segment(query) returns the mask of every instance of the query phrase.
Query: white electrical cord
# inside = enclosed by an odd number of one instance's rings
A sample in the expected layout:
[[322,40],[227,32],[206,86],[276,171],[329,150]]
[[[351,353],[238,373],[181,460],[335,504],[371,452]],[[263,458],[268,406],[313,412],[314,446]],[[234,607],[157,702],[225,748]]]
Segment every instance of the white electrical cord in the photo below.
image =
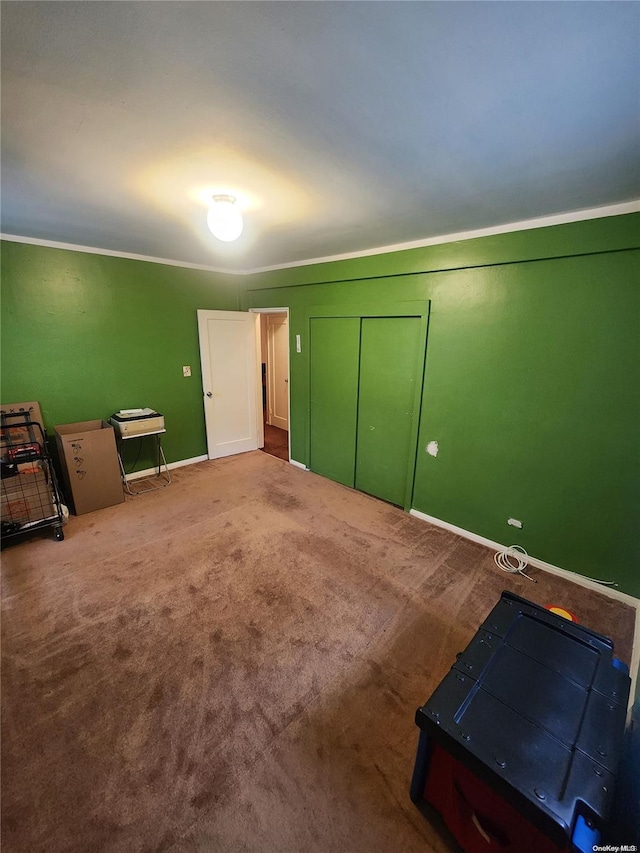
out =
[[499,568],[504,571],[509,573],[521,575],[535,583],[538,581],[530,576],[523,571],[528,566],[528,555],[524,548],[517,545],[513,545],[501,552],[494,553],[494,561]]
[[[524,548],[517,545],[513,545],[503,551],[494,553],[494,561],[501,570],[514,574],[520,574],[537,584],[537,580],[527,575],[524,571],[528,564],[528,555]],[[608,581],[595,579],[585,576],[587,579],[599,584],[612,587],[618,587],[618,583],[613,581]]]

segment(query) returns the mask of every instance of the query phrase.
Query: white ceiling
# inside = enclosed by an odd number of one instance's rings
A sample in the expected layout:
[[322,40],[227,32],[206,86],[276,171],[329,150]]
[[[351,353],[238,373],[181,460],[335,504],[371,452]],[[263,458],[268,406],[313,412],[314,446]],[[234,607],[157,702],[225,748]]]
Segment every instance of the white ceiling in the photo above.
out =
[[[15,2],[2,2],[2,232],[237,271],[353,252],[640,198],[640,3],[630,2]],[[245,213],[245,233],[236,244],[219,244],[205,228],[206,195],[215,191],[234,193]]]

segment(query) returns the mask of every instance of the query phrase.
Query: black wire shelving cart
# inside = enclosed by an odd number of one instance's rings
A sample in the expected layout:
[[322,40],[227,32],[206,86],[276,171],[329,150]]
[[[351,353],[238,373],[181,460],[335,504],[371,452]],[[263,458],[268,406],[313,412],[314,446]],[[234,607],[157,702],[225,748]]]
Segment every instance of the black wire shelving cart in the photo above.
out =
[[0,414],[0,507],[1,537],[3,542],[22,533],[52,527],[57,541],[64,540],[63,524],[65,520],[63,506],[43,428],[38,422],[31,420],[28,412]]

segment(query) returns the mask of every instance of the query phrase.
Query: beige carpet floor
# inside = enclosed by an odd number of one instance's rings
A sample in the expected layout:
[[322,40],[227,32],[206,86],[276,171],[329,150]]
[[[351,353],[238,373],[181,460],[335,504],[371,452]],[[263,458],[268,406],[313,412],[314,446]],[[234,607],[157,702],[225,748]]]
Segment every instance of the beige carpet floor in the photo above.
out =
[[613,637],[619,655],[629,662],[634,622],[632,608],[534,569],[538,584],[499,572],[488,550],[414,518],[393,507],[296,468],[264,453],[257,452],[175,470],[173,485],[99,512],[71,518],[62,544],[44,536],[4,549],[3,560],[3,853],[74,853],[132,851],[291,853],[350,853],[450,851],[452,841],[411,804],[408,793],[417,738],[413,712],[427,699],[505,588],[538,602],[566,604],[587,625]]

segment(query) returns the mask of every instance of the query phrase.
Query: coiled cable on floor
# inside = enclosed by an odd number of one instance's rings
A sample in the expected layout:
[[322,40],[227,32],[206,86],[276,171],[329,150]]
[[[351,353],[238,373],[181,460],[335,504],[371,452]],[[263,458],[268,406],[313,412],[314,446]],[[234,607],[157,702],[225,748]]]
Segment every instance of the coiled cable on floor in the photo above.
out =
[[[524,548],[517,545],[513,545],[503,551],[494,553],[494,561],[501,570],[514,574],[520,574],[537,584],[537,580],[529,576],[523,571],[528,565],[528,555]],[[614,587],[614,588],[619,586],[618,582],[595,579],[585,574],[586,579],[605,586]]]
[[494,553],[494,561],[499,568],[506,572],[514,574],[519,574],[535,583],[538,581],[525,573],[524,570],[528,565],[528,555],[523,547],[516,545],[512,545],[503,551]]

